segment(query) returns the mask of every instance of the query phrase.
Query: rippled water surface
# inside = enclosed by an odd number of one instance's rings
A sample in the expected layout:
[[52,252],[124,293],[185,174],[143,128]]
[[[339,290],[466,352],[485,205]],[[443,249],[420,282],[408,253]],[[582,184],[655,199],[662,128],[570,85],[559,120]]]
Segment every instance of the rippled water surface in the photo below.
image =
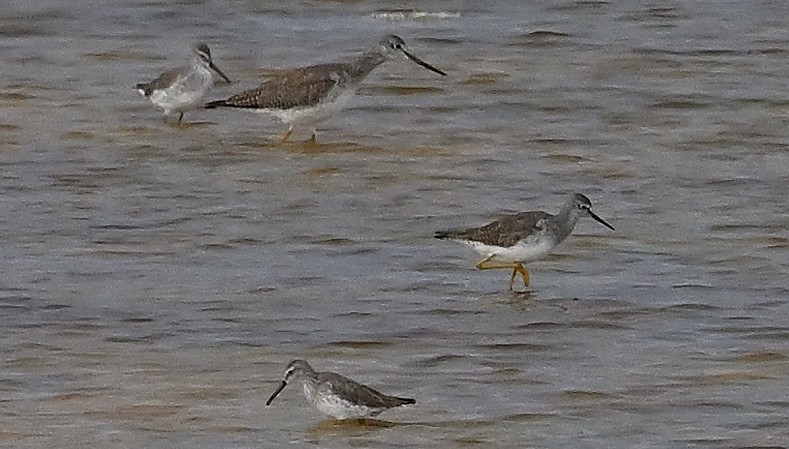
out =
[[[2,346],[0,445],[13,448],[490,447],[509,448],[786,447],[789,400],[789,77],[789,7],[786,2],[634,1],[511,2],[494,6],[471,2],[58,1],[5,1],[0,10],[0,227],[0,339]],[[301,144],[309,132],[299,129],[294,144],[277,143],[286,126],[252,114],[229,110],[188,112],[188,127],[170,126],[131,86],[183,61],[194,41],[209,42],[216,62],[236,83],[216,85],[209,99],[256,86],[266,69],[342,59],[366,49],[388,31],[403,36],[412,52],[449,73],[445,79],[406,61],[389,62],[372,73],[347,109],[320,126],[318,147]],[[569,192],[585,192],[615,232],[586,219],[550,257],[529,265],[533,284],[527,295],[507,292],[508,272],[474,270],[475,255],[462,246],[431,238],[436,229],[483,224],[502,213],[536,209],[556,212]],[[297,388],[288,388],[270,408],[264,404],[292,358],[305,358],[318,369],[337,371],[391,394],[417,398],[417,405],[388,412],[377,422],[337,424],[309,407]]]

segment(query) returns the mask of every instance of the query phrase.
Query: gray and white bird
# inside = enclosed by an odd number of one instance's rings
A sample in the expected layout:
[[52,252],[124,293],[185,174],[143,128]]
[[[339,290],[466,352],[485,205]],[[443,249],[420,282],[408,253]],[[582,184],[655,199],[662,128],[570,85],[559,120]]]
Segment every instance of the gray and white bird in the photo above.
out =
[[278,394],[287,386],[289,381],[300,381],[303,387],[304,394],[308,401],[320,411],[339,420],[373,417],[388,409],[417,402],[414,399],[388,396],[339,374],[332,372],[316,372],[305,360],[292,360],[287,367],[284,377],[277,389],[266,402],[267,406],[271,404]]
[[513,290],[513,284],[516,274],[520,274],[526,287],[530,284],[529,274],[523,264],[540,258],[547,254],[568,237],[581,217],[590,217],[614,231],[613,227],[593,212],[590,200],[584,194],[574,193],[556,216],[543,211],[529,211],[507,216],[481,227],[456,230],[439,231],[434,234],[435,238],[459,241],[469,246],[484,258],[475,265],[479,270],[496,269],[513,269],[509,282],[509,290]]
[[[307,125],[312,126],[328,118],[346,105],[364,79],[377,67],[402,55],[416,63],[442,76],[447,74],[408,52],[403,39],[395,35],[387,35],[371,49],[356,57],[347,61],[314,65],[304,67],[283,69],[266,76],[267,80],[257,88],[241,92],[226,99],[208,102],[206,108],[224,107],[241,109],[273,116],[290,126],[280,141],[286,142],[292,134],[295,126]],[[313,127],[310,141],[314,143],[317,139],[317,132]]]
[[180,112],[178,123],[181,123],[185,111],[194,108],[203,98],[213,84],[213,77],[210,68],[230,84],[230,80],[213,62],[210,49],[206,44],[199,44],[193,50],[193,59],[189,65],[167,70],[152,81],[147,83],[140,83],[136,85],[137,90],[155,105],[164,110],[165,119],[173,112]]

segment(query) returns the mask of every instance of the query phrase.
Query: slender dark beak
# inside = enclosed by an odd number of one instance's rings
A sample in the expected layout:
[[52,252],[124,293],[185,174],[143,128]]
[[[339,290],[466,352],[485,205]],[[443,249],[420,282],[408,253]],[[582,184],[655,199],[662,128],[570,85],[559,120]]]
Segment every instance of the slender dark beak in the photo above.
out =
[[223,78],[226,82],[231,83],[231,81],[213,62],[209,62],[209,67],[212,69]]
[[282,380],[278,387],[266,402],[266,406],[269,406],[273,401],[278,394],[287,386],[287,382],[284,380]]
[[590,210],[588,212],[591,217],[595,220],[608,228],[613,231],[615,230],[613,226],[612,226],[600,217]]
[[406,50],[402,50],[405,55],[411,60],[417,64],[434,72],[443,76],[447,76],[447,74],[439,69],[429,64],[413,55]]

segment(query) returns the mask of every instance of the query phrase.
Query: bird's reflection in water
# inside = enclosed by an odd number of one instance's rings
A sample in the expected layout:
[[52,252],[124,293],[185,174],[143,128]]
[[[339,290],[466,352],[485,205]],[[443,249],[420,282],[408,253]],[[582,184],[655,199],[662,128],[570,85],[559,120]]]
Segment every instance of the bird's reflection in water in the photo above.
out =
[[408,423],[402,423],[373,419],[361,418],[363,419],[351,419],[339,420],[330,418],[322,421],[309,429],[309,433],[312,437],[333,435],[338,436],[358,435],[379,429],[390,428],[408,425]]

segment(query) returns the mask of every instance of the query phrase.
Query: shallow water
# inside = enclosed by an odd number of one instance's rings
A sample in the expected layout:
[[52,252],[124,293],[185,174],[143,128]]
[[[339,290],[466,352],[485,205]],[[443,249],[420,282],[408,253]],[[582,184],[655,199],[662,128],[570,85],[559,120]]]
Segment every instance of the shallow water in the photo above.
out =
[[[0,258],[0,332],[5,361],[1,381],[0,444],[17,448],[104,447],[189,448],[308,447],[749,447],[786,445],[789,398],[789,237],[786,51],[789,8],[782,2],[540,2],[489,7],[458,2],[420,2],[415,11],[393,11],[386,3],[348,2],[157,2],[121,1],[92,4],[70,0],[46,5],[12,1],[0,9],[0,182],[4,257]],[[320,126],[318,147],[276,143],[285,126],[237,111],[192,111],[184,129],[164,124],[160,114],[131,88],[182,61],[193,41],[207,40],[219,65],[237,83],[217,85],[210,99],[255,86],[263,69],[339,59],[362,51],[386,31],[403,35],[415,54],[451,74],[445,79],[406,61],[390,62],[373,73],[347,109]],[[475,271],[476,256],[461,246],[431,238],[434,230],[483,224],[503,212],[538,209],[556,212],[568,192],[585,192],[615,232],[586,219],[552,256],[530,265],[533,285],[528,295],[506,292],[507,271]],[[415,397],[419,404],[381,414],[381,423],[328,422],[291,386],[269,408],[263,404],[292,358],[307,358],[317,369],[336,371],[392,394]]]

